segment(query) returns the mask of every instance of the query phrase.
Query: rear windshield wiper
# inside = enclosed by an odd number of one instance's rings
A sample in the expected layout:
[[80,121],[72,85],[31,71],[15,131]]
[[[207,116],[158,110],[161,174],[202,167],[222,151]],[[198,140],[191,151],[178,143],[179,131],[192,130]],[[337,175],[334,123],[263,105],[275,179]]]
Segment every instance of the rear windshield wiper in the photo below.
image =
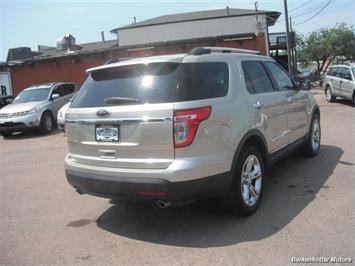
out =
[[104,99],[105,103],[110,104],[116,104],[131,103],[135,103],[141,101],[138,99],[134,98],[118,97],[109,97]]

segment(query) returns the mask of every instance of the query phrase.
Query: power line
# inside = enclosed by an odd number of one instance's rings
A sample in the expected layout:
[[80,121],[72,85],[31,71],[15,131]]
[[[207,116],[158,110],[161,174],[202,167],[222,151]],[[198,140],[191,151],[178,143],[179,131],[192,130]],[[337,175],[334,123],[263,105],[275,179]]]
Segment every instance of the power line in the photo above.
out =
[[289,10],[289,12],[291,12],[300,8],[312,2],[314,0],[310,0],[306,2],[295,8]]
[[332,1],[333,0],[329,0],[319,11],[307,19],[301,22],[293,24],[296,25],[300,25],[305,23],[309,21],[315,17],[323,11]]
[[310,13],[312,13],[318,9],[320,8],[324,8],[322,7],[330,1],[328,0],[326,1],[325,1],[319,4],[312,6],[312,9],[310,9],[310,6],[309,9],[311,10],[306,11],[304,11],[301,13],[294,15],[291,16],[294,18],[301,17]]
[[324,0],[326,1],[323,1],[314,5],[308,7],[303,10],[296,11],[296,13],[291,16],[293,17],[299,17],[305,14],[311,13],[312,12],[318,9],[323,7],[328,1],[329,3],[329,0]]

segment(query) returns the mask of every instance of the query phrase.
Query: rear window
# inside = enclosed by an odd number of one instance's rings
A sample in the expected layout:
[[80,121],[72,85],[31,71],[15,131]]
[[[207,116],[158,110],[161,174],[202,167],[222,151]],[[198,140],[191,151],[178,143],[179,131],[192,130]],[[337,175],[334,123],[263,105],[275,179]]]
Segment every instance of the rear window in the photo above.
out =
[[71,105],[72,108],[92,107],[109,106],[104,100],[111,97],[133,98],[137,99],[139,104],[148,103],[161,103],[198,100],[225,96],[228,91],[229,74],[228,65],[224,63],[214,62],[206,63],[157,63],[129,65],[95,71],[88,77],[77,94]]

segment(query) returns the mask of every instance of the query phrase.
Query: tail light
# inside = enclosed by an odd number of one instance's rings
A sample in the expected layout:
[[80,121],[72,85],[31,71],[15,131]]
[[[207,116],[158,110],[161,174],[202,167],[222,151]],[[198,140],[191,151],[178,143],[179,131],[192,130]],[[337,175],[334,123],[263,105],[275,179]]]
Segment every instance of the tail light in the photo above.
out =
[[201,108],[182,110],[178,110],[174,112],[174,139],[175,147],[185,147],[191,144],[193,141],[200,123],[208,118],[211,112],[211,107],[205,107]]

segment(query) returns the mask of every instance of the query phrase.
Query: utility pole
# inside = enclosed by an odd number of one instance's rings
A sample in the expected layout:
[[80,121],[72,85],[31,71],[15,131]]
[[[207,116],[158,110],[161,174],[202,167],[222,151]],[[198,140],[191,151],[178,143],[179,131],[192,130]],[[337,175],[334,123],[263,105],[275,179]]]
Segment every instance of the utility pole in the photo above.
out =
[[256,0],[254,4],[255,5],[255,9],[256,19],[257,31],[259,35],[259,21],[258,14],[259,16],[258,7],[258,3]]
[[[296,74],[297,73],[297,64],[296,51],[296,47],[292,48],[291,51],[292,57],[293,71],[296,71],[296,73],[293,74]],[[293,28],[292,18],[290,15],[290,31],[294,36],[294,38],[296,38],[295,33],[294,35]]]
[[287,0],[284,0],[285,19],[286,25],[286,33],[287,45],[287,49],[288,67],[288,73],[292,75],[291,60],[290,47],[291,49],[290,41],[289,26],[288,11],[287,4]]

